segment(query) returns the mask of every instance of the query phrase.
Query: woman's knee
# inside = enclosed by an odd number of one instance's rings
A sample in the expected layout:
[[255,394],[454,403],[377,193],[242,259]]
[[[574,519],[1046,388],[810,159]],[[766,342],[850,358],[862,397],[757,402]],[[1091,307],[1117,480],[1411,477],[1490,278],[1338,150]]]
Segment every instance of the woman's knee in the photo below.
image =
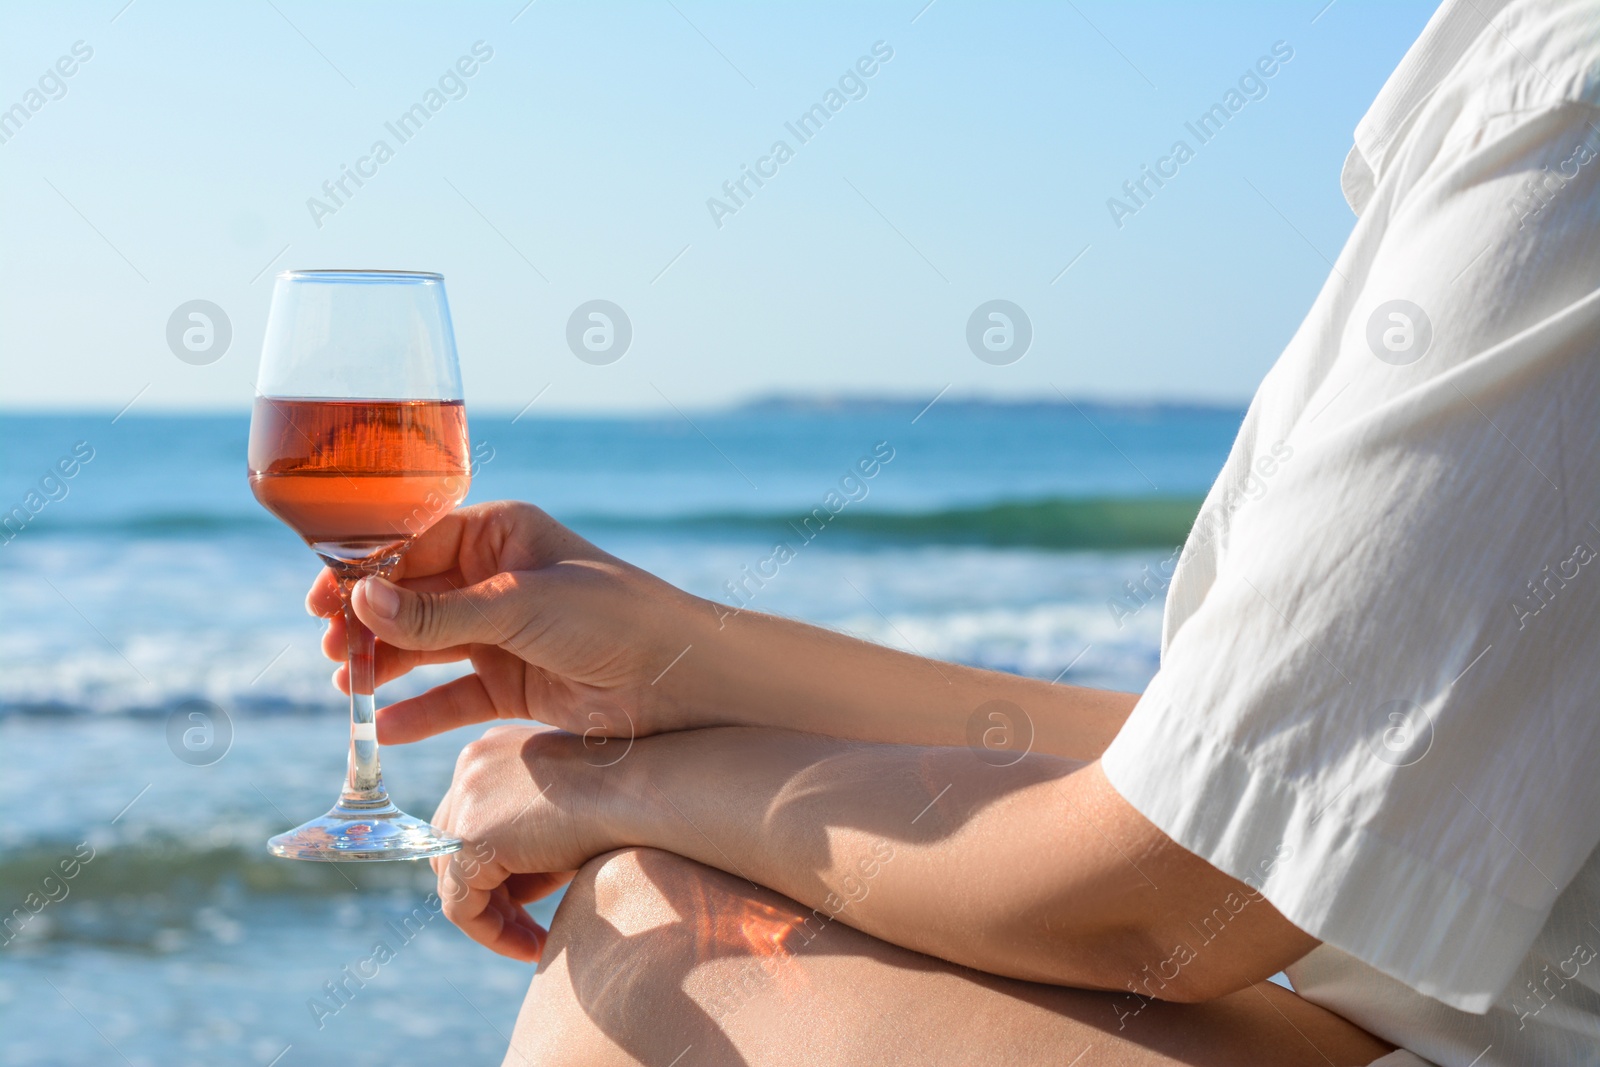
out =
[[612,852],[589,861],[574,877],[552,923],[543,958],[520,1016],[508,1064],[523,1060],[540,1063],[671,1062],[689,1043],[708,1050],[727,1045],[722,1019],[739,998],[728,987],[749,985],[746,963],[773,949],[800,921],[793,906],[778,906],[786,899],[674,854],[645,847]]
[[671,901],[682,898],[687,887],[713,873],[691,860],[652,848],[627,848],[600,855],[588,861],[575,875],[551,926],[552,941],[630,938],[683,919]]

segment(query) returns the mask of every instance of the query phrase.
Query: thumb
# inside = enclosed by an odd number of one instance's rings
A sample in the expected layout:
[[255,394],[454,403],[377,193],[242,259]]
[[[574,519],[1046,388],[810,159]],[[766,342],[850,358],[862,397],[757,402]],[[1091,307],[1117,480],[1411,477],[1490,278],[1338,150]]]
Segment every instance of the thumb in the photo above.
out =
[[509,645],[512,635],[522,628],[527,620],[517,620],[518,585],[510,575],[500,574],[478,584],[447,592],[420,592],[407,589],[381,578],[366,578],[357,583],[351,596],[356,615],[379,639],[395,647],[416,650],[434,650],[469,644]]

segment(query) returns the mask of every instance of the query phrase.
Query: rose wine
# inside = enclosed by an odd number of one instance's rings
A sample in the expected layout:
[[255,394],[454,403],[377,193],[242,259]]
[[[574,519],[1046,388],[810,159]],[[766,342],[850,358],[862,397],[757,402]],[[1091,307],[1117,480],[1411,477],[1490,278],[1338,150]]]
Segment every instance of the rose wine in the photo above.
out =
[[368,563],[393,555],[464,500],[470,483],[467,428],[462,401],[296,399],[261,397],[256,400],[248,451],[249,480],[257,501],[297,532],[321,556],[350,563]]

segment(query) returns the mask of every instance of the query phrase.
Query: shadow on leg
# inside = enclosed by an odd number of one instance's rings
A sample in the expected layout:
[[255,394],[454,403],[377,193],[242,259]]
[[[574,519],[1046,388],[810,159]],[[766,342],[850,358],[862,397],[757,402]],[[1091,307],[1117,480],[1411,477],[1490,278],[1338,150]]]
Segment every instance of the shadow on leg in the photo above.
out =
[[530,986],[505,1063],[511,1067],[640,1063],[651,1067],[812,1065],[820,1063],[1130,1065],[1365,1065],[1389,1051],[1389,1046],[1282,988],[1265,983],[1206,1004],[1185,1005],[1022,982],[971,971],[876,940],[835,920],[828,922],[778,894],[669,853],[633,848],[598,857],[579,871],[558,911],[540,970]]

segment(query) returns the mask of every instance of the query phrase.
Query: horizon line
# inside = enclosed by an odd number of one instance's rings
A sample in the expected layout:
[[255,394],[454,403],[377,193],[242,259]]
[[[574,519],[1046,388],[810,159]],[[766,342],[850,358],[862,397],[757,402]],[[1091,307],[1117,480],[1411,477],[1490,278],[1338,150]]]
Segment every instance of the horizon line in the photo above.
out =
[[[1030,407],[1071,407],[1077,403],[1098,408],[1185,408],[1236,411],[1249,407],[1250,397],[1226,398],[1162,394],[1129,396],[1049,393],[1009,394],[979,393],[941,394],[934,398],[937,404],[1005,408]],[[765,392],[731,400],[677,406],[698,413],[735,413],[743,410],[781,408],[812,410],[905,406],[932,406],[926,396],[904,392],[817,392]],[[21,404],[0,400],[0,417],[19,415],[56,415],[120,413],[124,416],[218,416],[248,414],[251,404],[159,404],[115,406],[111,404]],[[543,414],[567,417],[640,417],[674,413],[674,406],[665,404],[593,406],[587,405],[565,406],[558,403],[541,406]],[[468,402],[473,410],[488,416],[523,414],[533,405]]]

